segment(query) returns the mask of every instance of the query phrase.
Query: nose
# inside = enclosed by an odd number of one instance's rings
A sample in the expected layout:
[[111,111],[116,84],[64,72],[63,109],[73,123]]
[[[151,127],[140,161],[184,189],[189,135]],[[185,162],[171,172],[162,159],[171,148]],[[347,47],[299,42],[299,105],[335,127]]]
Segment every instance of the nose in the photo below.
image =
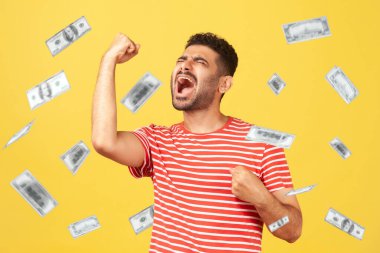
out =
[[181,63],[180,68],[180,70],[183,72],[189,71],[191,68],[191,64],[189,60],[185,60]]

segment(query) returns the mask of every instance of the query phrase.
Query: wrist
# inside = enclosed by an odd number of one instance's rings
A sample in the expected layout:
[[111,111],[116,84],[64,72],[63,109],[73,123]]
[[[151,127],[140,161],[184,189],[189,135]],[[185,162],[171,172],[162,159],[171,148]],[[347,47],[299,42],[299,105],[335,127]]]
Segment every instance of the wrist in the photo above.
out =
[[110,63],[116,65],[117,61],[117,56],[112,54],[113,53],[107,52],[103,55],[102,60],[102,62],[106,63]]

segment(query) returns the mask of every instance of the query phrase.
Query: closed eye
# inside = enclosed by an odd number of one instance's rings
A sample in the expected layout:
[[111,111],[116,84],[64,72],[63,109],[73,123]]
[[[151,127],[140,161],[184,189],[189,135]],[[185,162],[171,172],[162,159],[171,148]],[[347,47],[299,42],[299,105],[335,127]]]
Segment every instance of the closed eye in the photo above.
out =
[[194,57],[194,59],[192,59],[198,63],[200,63],[204,65],[208,65],[208,64],[207,60],[201,57]]
[[184,56],[182,56],[177,59],[177,63],[183,62],[188,58]]
[[[199,56],[195,56],[197,57],[193,57],[192,60],[197,63],[199,63],[203,65],[208,65],[208,61],[204,58]],[[182,56],[178,58],[176,64],[177,62],[177,64],[185,61],[189,58],[186,56]]]

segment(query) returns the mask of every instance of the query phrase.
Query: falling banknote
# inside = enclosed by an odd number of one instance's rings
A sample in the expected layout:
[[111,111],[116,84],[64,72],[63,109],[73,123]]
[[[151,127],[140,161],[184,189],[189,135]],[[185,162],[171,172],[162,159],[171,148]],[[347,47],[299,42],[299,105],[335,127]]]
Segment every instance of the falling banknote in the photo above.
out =
[[287,193],[286,195],[289,196],[295,195],[307,192],[312,190],[316,185],[309,185],[311,186],[302,187],[304,188],[294,189],[292,190]]
[[86,33],[91,30],[91,28],[88,23],[85,17],[83,16],[77,20],[56,34],[47,40],[46,43],[52,55],[54,56],[56,55],[75,41],[81,37]]
[[65,71],[61,71],[43,82],[37,85],[31,89],[27,91],[27,96],[30,106],[32,110],[42,105],[70,89],[70,85],[64,72]]
[[334,138],[330,143],[331,147],[333,147],[343,159],[347,159],[351,154],[351,152],[343,143],[340,139],[336,138]]
[[353,99],[357,97],[359,93],[355,86],[354,85],[342,70],[342,69],[334,65],[333,69],[328,72],[326,76],[326,79],[344,100],[347,104],[350,104],[353,100]]
[[149,227],[152,226],[153,222],[154,210],[154,206],[152,205],[147,208],[129,218],[129,220],[132,226],[135,233],[138,234],[140,233]]
[[272,76],[268,82],[268,84],[275,94],[278,95],[285,86],[286,84],[280,77],[279,75],[275,73]]
[[11,184],[28,203],[42,216],[44,216],[49,212],[55,207],[56,207],[58,203],[32,175],[28,170],[24,171],[24,172],[11,182]]
[[79,142],[69,149],[66,153],[61,156],[61,158],[65,164],[74,175],[77,171],[84,161],[89,154],[90,150],[89,149],[83,141],[79,141]]
[[135,85],[121,101],[121,103],[125,105],[130,111],[134,113],[150,98],[161,84],[161,82],[151,74],[148,71]]
[[269,230],[272,232],[273,232],[282,227],[288,223],[289,223],[289,219],[288,216],[285,216],[278,220],[268,226]]
[[283,25],[283,29],[288,44],[315,39],[326,37],[331,35],[330,29],[327,20],[327,18],[323,16],[323,17],[316,18],[297,22],[285,24]]
[[10,140],[8,141],[4,147],[5,148],[7,147],[19,139],[23,136],[27,134],[30,130],[33,124],[34,120],[33,120],[24,127],[18,132],[12,136]]
[[246,137],[246,139],[247,139],[254,142],[261,142],[277,146],[278,147],[286,148],[290,148],[290,147],[293,142],[295,137],[294,135],[281,132],[269,129],[256,126],[252,126]]
[[88,233],[99,228],[100,228],[100,224],[96,216],[91,216],[89,217],[74,223],[70,225],[69,226],[68,228],[73,238],[76,238],[83,235]]
[[353,236],[358,239],[362,240],[365,229],[365,228],[359,225],[353,221],[349,219],[332,208],[330,208],[325,218],[325,221],[345,232]]

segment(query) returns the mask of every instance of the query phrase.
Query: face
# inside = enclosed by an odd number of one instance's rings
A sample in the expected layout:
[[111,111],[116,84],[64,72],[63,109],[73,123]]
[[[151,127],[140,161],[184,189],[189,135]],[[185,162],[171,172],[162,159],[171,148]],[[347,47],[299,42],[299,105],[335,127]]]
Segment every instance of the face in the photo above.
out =
[[66,38],[70,41],[72,41],[74,38],[75,34],[73,30],[69,27],[64,30],[64,31],[66,35]]
[[350,228],[350,224],[351,225],[349,221],[350,220],[344,220],[342,223],[342,230],[346,232],[348,232]]
[[47,97],[50,98],[52,94],[51,88],[50,87],[48,83],[42,83],[39,87],[39,92],[41,99],[43,99]]
[[216,52],[206,46],[200,45],[192,45],[185,50],[182,56],[178,58],[177,62],[171,77],[171,83],[172,105],[178,110],[188,111],[193,110],[206,109],[211,105],[215,98],[217,92],[220,76],[217,62],[219,57]]

